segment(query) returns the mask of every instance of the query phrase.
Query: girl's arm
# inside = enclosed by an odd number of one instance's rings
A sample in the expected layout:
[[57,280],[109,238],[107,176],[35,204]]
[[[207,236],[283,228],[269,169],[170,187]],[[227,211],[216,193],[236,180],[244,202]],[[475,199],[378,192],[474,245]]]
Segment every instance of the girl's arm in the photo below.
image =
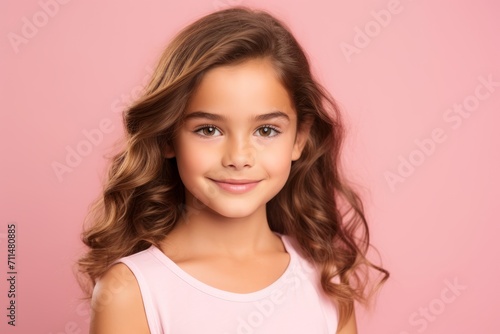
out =
[[354,309],[353,311],[345,326],[339,331],[338,330],[337,334],[357,334],[357,329],[355,315]]
[[120,263],[111,267],[95,286],[92,298],[92,313],[90,327],[90,334],[150,334],[147,322],[139,286],[135,277],[125,264]]

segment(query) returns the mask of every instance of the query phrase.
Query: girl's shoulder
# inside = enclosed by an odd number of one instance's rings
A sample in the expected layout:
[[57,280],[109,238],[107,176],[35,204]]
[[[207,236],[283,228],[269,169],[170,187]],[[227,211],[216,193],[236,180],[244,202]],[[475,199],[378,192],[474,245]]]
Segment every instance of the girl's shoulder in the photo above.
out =
[[[302,271],[304,271],[311,275],[315,280],[321,275],[320,270],[321,270],[318,264],[308,258],[305,254],[296,238],[292,236],[288,235],[281,235],[283,242],[288,253],[294,253],[290,255],[295,257]],[[340,279],[339,276],[336,276],[331,280],[335,283],[340,283]]]
[[308,260],[303,251],[299,243],[296,238],[290,235],[283,234],[279,234],[284,244],[286,250],[290,255],[291,257],[296,259],[296,261],[300,266],[304,270],[308,271],[310,273],[316,273],[317,271],[316,265],[312,261]]
[[294,256],[298,258],[301,262],[305,262],[309,263],[299,243],[295,237],[290,235],[282,234],[278,234],[281,238],[286,249],[288,253],[293,253]]
[[93,313],[91,327],[91,333],[112,332],[117,332],[125,334],[140,333],[149,333],[146,316],[142,306],[142,299],[140,289],[137,281],[131,270],[124,263],[118,263],[111,266],[103,276],[97,281],[93,292],[91,304]]

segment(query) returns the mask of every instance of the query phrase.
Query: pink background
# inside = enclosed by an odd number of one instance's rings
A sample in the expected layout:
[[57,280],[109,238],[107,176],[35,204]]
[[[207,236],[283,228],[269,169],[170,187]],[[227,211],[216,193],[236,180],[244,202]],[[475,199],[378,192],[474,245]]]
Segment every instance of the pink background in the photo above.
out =
[[[2,161],[1,165],[0,232],[0,333],[85,333],[88,329],[88,312],[80,300],[81,293],[72,273],[73,264],[82,248],[79,238],[82,221],[91,200],[97,195],[106,155],[122,133],[120,112],[142,85],[159,54],[174,33],[203,14],[237,3],[267,9],[287,22],[310,56],[314,72],[339,102],[348,122],[349,131],[344,158],[352,179],[361,185],[374,242],[392,275],[372,311],[358,310],[360,333],[400,334],[419,333],[494,333],[500,307],[498,222],[493,207],[499,198],[500,142],[500,85],[486,87],[479,78],[500,82],[499,5],[494,1],[301,1],[200,0],[170,1],[103,1],[59,0],[28,0],[0,2],[0,24],[2,117],[0,123]],[[6,326],[7,223],[17,223],[17,327]],[[67,172],[57,175],[52,164],[66,165],[68,149],[83,152],[80,160],[73,160]],[[402,160],[416,166],[392,185],[386,179],[387,174],[397,175]],[[470,114],[460,116],[449,109],[464,103]],[[391,13],[385,20],[382,25],[375,20],[376,13]],[[340,50],[347,45],[358,50],[349,56]],[[94,143],[89,144],[84,132],[94,133]],[[431,144],[432,132],[440,132]],[[418,140],[428,146],[419,149]],[[450,291],[448,284],[459,286]],[[359,32],[368,33],[363,40]]]

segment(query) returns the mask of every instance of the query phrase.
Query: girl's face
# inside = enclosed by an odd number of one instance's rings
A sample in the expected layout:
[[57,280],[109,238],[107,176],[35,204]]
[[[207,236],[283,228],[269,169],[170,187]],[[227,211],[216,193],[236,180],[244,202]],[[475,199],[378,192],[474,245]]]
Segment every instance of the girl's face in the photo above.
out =
[[289,175],[292,161],[299,158],[307,136],[308,129],[297,133],[297,118],[289,94],[278,80],[268,59],[251,59],[239,65],[217,67],[207,72],[192,97],[185,112],[185,120],[178,130],[173,147],[167,148],[166,157],[176,157],[179,173],[186,190],[186,204],[192,205],[195,198],[211,210],[224,217],[241,218],[265,211],[265,206],[283,187]]

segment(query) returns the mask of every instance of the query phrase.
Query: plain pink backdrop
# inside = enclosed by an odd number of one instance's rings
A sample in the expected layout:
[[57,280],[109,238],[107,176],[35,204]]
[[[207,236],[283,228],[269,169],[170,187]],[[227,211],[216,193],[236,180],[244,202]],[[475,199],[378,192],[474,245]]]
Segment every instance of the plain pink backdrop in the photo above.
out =
[[[165,45],[181,27],[216,9],[238,4],[269,10],[287,23],[307,51],[315,74],[337,99],[345,115],[349,130],[343,160],[353,180],[362,185],[373,241],[392,276],[379,297],[373,312],[357,311],[360,333],[392,334],[429,333],[495,333],[500,305],[498,219],[493,210],[499,198],[500,134],[500,61],[498,3],[492,0],[472,1],[291,1],[235,0],[137,1],[26,0],[0,2],[1,91],[0,256],[0,332],[5,333],[87,333],[89,316],[71,269],[82,247],[78,237],[88,205],[98,193],[105,166],[105,156],[122,133],[121,112],[142,86]],[[17,327],[8,326],[6,317],[7,297],[7,224],[17,223]],[[66,160],[69,151],[81,151],[80,159]],[[94,144],[87,141],[85,133],[94,133]],[[65,172],[55,172],[54,166],[66,166]],[[463,117],[455,111],[463,105]]]

